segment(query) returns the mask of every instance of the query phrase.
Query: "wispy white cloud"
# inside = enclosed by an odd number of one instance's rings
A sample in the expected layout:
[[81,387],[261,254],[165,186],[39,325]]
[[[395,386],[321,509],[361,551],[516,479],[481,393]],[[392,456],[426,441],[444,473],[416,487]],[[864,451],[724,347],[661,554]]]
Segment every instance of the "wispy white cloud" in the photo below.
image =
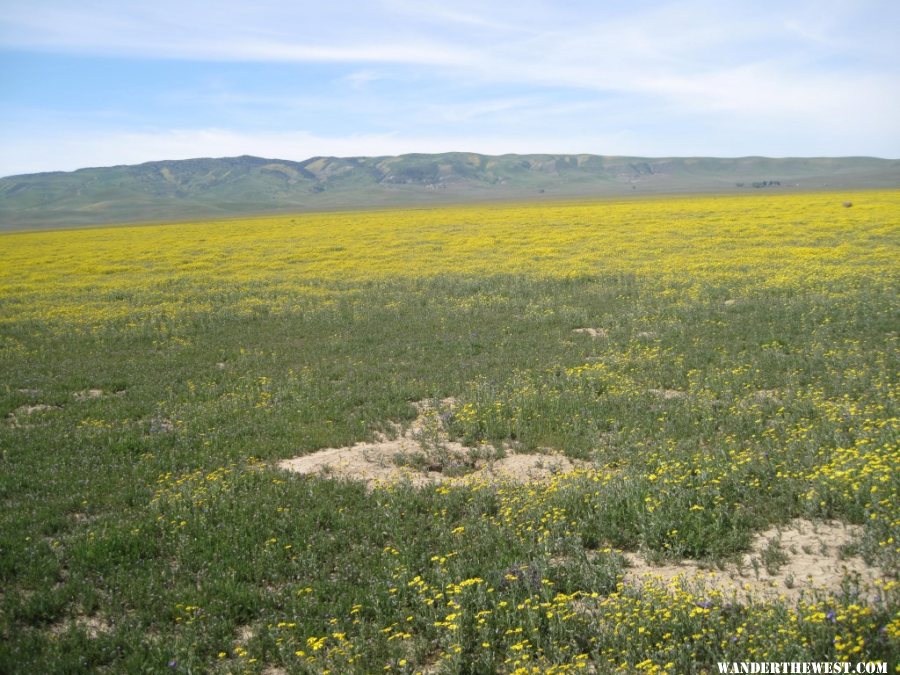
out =
[[377,71],[372,69],[365,69],[352,72],[340,79],[355,89],[360,90],[365,89],[370,83],[375,82],[383,78],[383,75]]
[[[900,20],[900,4],[875,0],[759,0],[737,3],[702,0],[636,0],[630,3],[554,2],[547,0],[458,0],[451,5],[435,0],[384,0],[368,3],[334,2],[314,5],[276,0],[237,1],[159,0],[151,3],[104,0],[35,0],[7,4],[0,19],[0,47],[29,51],[98,55],[177,68],[187,62],[214,64],[221,72],[221,85],[199,88],[192,81],[155,92],[160,109],[190,110],[190,120],[143,120],[142,131],[60,132],[60,144],[78,165],[204,154],[253,153],[303,158],[312,154],[358,154],[459,149],[482,151],[585,151],[639,154],[853,154],[900,155],[900,44],[889,33]],[[290,81],[259,83],[227,77],[238,64],[294,69]],[[28,162],[37,155],[16,147],[50,148],[40,137],[11,128],[5,154]]]
[[518,97],[514,98],[493,98],[483,99],[473,102],[447,103],[439,103],[429,104],[425,109],[428,115],[434,119],[450,123],[467,122],[487,117],[494,118],[500,115],[507,116],[514,115],[518,117],[536,109],[545,115],[544,101],[536,97]]
[[467,50],[437,41],[430,36],[409,35],[405,37],[389,34],[374,16],[373,30],[365,30],[364,22],[370,13],[347,11],[346,15],[330,16],[326,8],[307,9],[298,3],[258,2],[252,6],[231,2],[177,2],[166,0],[150,3],[127,3],[98,0],[74,3],[63,0],[34,0],[6,8],[0,20],[0,45],[11,48],[171,59],[194,59],[228,61],[399,63],[460,65],[471,61]]

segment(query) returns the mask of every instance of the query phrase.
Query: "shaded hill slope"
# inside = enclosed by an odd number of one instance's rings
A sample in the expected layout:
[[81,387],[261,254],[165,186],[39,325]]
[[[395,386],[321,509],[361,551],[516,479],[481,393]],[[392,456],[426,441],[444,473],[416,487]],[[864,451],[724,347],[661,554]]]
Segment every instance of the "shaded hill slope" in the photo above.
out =
[[13,176],[0,179],[0,230],[74,226],[117,222],[160,221],[275,212],[476,201],[659,193],[810,189],[855,189],[900,186],[900,161],[871,158],[647,158],[586,155],[514,155],[488,156],[469,153],[448,153],[356,158],[315,157],[301,162],[246,156],[231,158],[160,161],[134,165]]

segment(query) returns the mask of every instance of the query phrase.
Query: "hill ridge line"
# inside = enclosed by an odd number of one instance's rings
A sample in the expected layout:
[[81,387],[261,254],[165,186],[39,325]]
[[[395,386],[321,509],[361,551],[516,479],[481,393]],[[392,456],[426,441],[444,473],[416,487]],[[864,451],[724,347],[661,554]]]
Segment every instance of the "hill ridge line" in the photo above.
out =
[[157,160],[136,164],[0,177],[0,230],[49,228],[149,221],[166,221],[291,212],[562,198],[614,197],[623,195],[810,190],[850,190],[900,187],[900,160],[866,157],[650,157],[562,153],[489,155],[461,151],[435,154],[419,153],[376,156],[314,156],[301,161],[245,155],[231,157]]

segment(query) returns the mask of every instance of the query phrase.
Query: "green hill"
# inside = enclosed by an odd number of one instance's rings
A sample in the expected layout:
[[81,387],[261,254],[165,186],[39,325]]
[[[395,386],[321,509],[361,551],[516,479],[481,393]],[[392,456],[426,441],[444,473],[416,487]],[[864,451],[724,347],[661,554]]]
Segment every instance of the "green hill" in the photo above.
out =
[[488,156],[470,153],[449,153],[355,158],[316,157],[301,162],[253,157],[159,161],[136,165],[23,175],[0,178],[0,230],[79,226],[116,222],[165,221],[262,213],[497,200],[540,199],[658,193],[900,187],[900,160],[869,158],[649,158],[584,155],[514,155]]

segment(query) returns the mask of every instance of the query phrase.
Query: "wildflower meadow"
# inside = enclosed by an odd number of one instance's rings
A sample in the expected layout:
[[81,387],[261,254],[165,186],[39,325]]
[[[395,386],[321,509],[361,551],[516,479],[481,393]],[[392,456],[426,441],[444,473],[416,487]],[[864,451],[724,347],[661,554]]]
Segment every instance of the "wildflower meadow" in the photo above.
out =
[[[0,234],[0,671],[12,673],[715,673],[719,661],[886,661],[894,673],[900,648],[900,450],[898,446],[898,290],[900,286],[900,191],[671,197],[300,214],[233,220]],[[328,469],[303,475],[278,467],[282,460],[399,437],[412,428],[424,454],[402,462],[420,480],[365,482]],[[830,583],[792,573],[762,585],[802,556],[836,560]],[[839,527],[847,540],[793,545],[786,534],[800,521],[809,529]],[[515,478],[487,472],[495,461],[538,454],[533,475]],[[414,425],[426,404],[433,413],[431,437]],[[753,555],[760,532],[784,531]],[[481,454],[449,458],[448,443]],[[554,457],[566,458],[566,469],[548,469]]]

